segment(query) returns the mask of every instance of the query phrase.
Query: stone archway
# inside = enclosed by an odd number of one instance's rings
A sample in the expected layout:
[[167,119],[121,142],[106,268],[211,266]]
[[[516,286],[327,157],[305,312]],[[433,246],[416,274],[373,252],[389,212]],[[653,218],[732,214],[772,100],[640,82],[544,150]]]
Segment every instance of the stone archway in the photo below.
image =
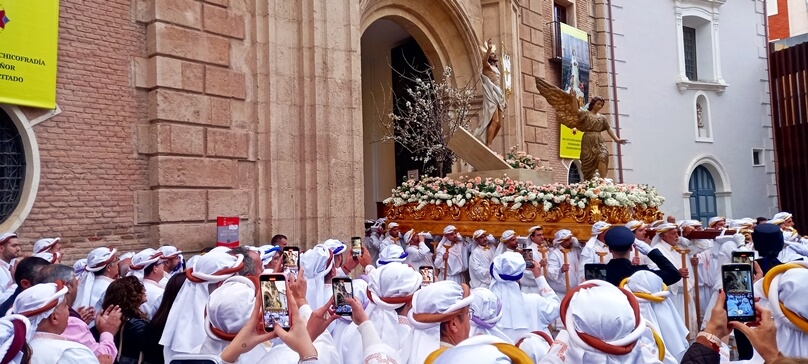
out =
[[[362,36],[362,45],[360,49],[362,69],[362,93],[365,217],[377,218],[378,203],[388,196],[390,191],[396,184],[395,152],[393,143],[375,143],[382,136],[377,119],[393,109],[388,85],[392,77],[389,61],[390,50],[410,38],[415,39],[434,70],[441,70],[448,65],[453,68],[453,77],[449,82],[455,85],[474,85],[479,76],[480,59],[475,28],[479,28],[480,24],[474,25],[472,19],[480,19],[473,14],[479,11],[479,4],[475,6],[467,1],[445,0],[426,2],[411,2],[388,0],[370,0],[361,2],[360,32]],[[442,72],[435,71],[433,77],[442,77]]]
[[732,214],[731,197],[731,189],[729,177],[720,161],[714,155],[702,155],[693,159],[686,169],[687,172],[684,177],[683,186],[683,218],[691,218],[691,206],[690,199],[693,194],[690,188],[691,178],[698,167],[702,167],[708,172],[714,183],[715,197],[715,209],[718,216],[729,216]]

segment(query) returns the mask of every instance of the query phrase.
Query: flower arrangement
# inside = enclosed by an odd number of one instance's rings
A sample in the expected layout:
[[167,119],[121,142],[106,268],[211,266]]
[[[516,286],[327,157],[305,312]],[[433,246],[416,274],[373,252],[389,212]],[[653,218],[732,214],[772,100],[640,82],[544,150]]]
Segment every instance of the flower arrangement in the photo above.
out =
[[513,146],[506,155],[505,158],[498,154],[496,154],[513,168],[518,169],[531,169],[541,171],[552,171],[551,167],[540,166],[540,157],[535,157],[523,151],[517,150],[517,146]]
[[461,207],[474,198],[489,199],[494,203],[509,206],[513,211],[525,204],[541,205],[546,212],[563,203],[583,209],[593,200],[598,199],[606,206],[627,207],[657,207],[663,204],[665,200],[654,187],[642,184],[615,184],[612,180],[599,178],[575,184],[564,184],[558,183],[542,185],[535,185],[531,182],[515,181],[506,176],[502,178],[476,178],[464,180],[456,180],[449,178],[425,177],[419,180],[409,180],[392,190],[393,195],[382,202],[399,206],[411,203],[418,203],[415,209],[419,210],[429,204],[439,205],[444,203],[449,206],[456,205]]

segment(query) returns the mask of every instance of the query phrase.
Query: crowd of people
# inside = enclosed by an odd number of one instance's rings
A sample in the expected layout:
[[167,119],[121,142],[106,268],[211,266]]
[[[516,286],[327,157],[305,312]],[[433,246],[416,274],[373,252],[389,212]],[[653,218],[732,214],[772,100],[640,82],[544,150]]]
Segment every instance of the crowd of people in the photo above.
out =
[[[769,220],[712,218],[705,227],[699,221],[670,219],[649,224],[639,221],[616,225],[596,221],[586,242],[580,239],[564,228],[547,238],[539,225],[520,233],[509,229],[497,237],[479,229],[466,239],[451,225],[438,236],[402,230],[396,222],[376,221],[368,222],[364,244],[359,251],[338,239],[329,239],[294,256],[284,254],[290,246],[286,237],[277,234],[267,246],[214,247],[185,260],[183,252],[172,246],[120,254],[115,248],[97,247],[71,266],[63,264],[60,238],[37,240],[30,254],[22,252],[16,233],[0,235],[0,363],[84,363],[159,364],[204,359],[222,363],[411,363],[705,363],[737,362],[760,363],[805,363],[808,356],[808,300],[799,293],[808,289],[808,242],[795,231],[791,214],[779,213]],[[748,322],[728,321],[727,291],[749,291],[754,293],[753,319]],[[754,256],[749,282],[738,272],[722,280],[721,267],[732,262],[738,251]],[[288,309],[288,321],[267,330],[266,306]],[[284,285],[261,295],[261,275],[285,273]],[[334,292],[339,292],[339,303],[351,306],[338,314],[334,306]],[[339,290],[331,286],[333,278],[341,278]],[[732,305],[731,312],[745,310]]]

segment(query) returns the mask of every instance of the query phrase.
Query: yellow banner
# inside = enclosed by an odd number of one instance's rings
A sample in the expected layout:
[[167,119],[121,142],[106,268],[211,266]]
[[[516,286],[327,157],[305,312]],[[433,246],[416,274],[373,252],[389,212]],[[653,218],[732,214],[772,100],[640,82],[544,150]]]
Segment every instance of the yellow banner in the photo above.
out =
[[[588,37],[587,33],[566,24],[560,23],[560,37],[562,52],[562,89],[566,92],[574,91],[578,95],[580,107],[584,107],[588,99],[590,60]],[[569,128],[561,124],[559,157],[567,159],[579,159],[581,143],[583,132],[574,132]]]
[[51,109],[56,107],[56,85],[59,17],[59,0],[0,0],[0,103],[5,103]]

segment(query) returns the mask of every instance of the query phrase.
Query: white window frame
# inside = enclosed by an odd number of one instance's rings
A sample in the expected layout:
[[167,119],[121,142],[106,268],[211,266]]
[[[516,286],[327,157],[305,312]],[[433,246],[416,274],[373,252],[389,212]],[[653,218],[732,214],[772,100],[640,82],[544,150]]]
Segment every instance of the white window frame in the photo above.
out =
[[[679,61],[679,73],[677,81],[677,86],[681,94],[690,89],[696,90],[713,91],[722,95],[728,85],[722,77],[719,35],[719,9],[727,0],[675,0],[676,29]],[[696,17],[707,21],[709,25],[712,48],[711,54],[697,53],[698,58],[709,57],[712,64],[712,74],[707,81],[689,80],[686,74],[684,51],[683,28],[683,21],[685,17]],[[697,72],[703,76],[704,69]]]
[[[752,166],[755,167],[764,167],[766,163],[765,159],[765,152],[763,148],[752,148],[753,157],[752,160]],[[759,154],[759,163],[757,164],[754,163],[754,156],[755,152]]]

